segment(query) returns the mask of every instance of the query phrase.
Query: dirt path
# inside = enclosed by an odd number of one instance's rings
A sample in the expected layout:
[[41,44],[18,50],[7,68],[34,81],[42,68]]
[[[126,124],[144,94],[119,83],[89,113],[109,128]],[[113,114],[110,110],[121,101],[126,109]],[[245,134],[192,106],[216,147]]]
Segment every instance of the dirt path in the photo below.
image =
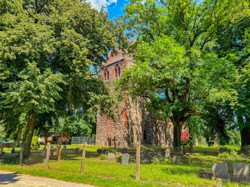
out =
[[11,187],[93,187],[95,186],[89,185],[76,183],[61,181],[62,180],[51,179],[49,178],[39,177],[27,175],[5,171],[0,171],[0,186]]

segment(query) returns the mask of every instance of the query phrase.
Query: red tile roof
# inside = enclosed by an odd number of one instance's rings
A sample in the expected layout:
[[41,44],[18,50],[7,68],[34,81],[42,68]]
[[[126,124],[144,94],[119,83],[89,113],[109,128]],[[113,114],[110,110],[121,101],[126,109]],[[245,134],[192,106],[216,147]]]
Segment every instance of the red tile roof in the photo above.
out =
[[106,61],[107,62],[102,65],[107,66],[119,61],[123,60],[126,56],[123,51],[117,48],[116,50],[117,54],[113,53],[113,57],[112,54],[112,53],[111,51],[108,55],[108,60]]
[[[133,62],[133,59],[131,55],[127,55],[123,54],[128,52],[127,48],[125,51],[124,51],[118,48],[116,49],[115,50],[117,54],[113,53],[113,56],[111,51],[108,55],[108,60],[106,61],[107,62],[102,64],[105,66],[107,66],[120,61],[125,59],[126,57],[128,61]],[[137,40],[134,40],[128,44],[131,45],[135,43],[136,41]]]

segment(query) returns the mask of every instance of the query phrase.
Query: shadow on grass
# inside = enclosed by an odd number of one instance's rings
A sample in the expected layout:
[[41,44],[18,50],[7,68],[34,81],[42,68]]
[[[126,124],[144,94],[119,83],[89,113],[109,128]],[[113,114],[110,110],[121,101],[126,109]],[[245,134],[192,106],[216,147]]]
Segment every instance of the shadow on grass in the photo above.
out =
[[6,185],[8,184],[17,182],[19,180],[18,177],[19,176],[21,175],[17,173],[9,173],[7,174],[0,174],[0,185]]

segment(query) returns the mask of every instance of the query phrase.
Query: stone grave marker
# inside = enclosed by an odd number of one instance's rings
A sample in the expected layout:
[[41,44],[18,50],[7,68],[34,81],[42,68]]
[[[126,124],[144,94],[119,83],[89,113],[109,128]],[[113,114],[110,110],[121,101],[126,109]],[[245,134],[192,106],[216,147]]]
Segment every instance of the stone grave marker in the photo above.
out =
[[227,163],[214,163],[212,166],[212,172],[215,178],[220,178],[226,180],[230,179],[229,178],[228,167]]
[[66,151],[66,145],[64,145],[62,151]]
[[173,158],[173,163],[175,164],[179,164],[180,160],[178,155],[174,155]]
[[234,180],[235,180],[239,182],[247,180],[249,176],[249,165],[246,163],[232,163],[233,172],[233,176]]
[[169,159],[170,157],[170,153],[171,153],[170,149],[166,148],[168,149],[165,149],[165,158]]
[[108,153],[107,157],[110,161],[111,160],[115,159],[115,154],[113,153]]
[[121,164],[122,165],[128,165],[129,159],[129,154],[127,153],[123,154],[122,153]]

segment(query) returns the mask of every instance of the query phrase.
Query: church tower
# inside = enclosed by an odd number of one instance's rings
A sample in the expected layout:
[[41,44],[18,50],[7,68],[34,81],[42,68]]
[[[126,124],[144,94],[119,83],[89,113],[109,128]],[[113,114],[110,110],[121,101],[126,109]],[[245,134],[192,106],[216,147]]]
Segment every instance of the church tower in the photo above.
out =
[[[171,146],[173,141],[173,127],[170,122],[167,126],[166,123],[159,120],[155,120],[153,114],[147,111],[144,105],[144,101],[141,97],[134,101],[129,97],[124,94],[124,101],[120,103],[122,109],[119,111],[118,118],[115,122],[111,119],[104,115],[103,116],[97,115],[96,138],[96,144],[100,145],[118,147],[122,147],[135,146],[139,140],[142,144],[164,146],[168,145]],[[110,53],[107,61],[104,65],[104,69],[99,73],[101,77],[104,81],[109,81],[111,89],[114,88],[113,81],[118,79],[123,75],[124,69],[129,68],[134,65],[133,61],[134,61],[133,57],[128,55],[124,55],[124,51],[117,49],[116,48],[117,54],[113,56]]]

